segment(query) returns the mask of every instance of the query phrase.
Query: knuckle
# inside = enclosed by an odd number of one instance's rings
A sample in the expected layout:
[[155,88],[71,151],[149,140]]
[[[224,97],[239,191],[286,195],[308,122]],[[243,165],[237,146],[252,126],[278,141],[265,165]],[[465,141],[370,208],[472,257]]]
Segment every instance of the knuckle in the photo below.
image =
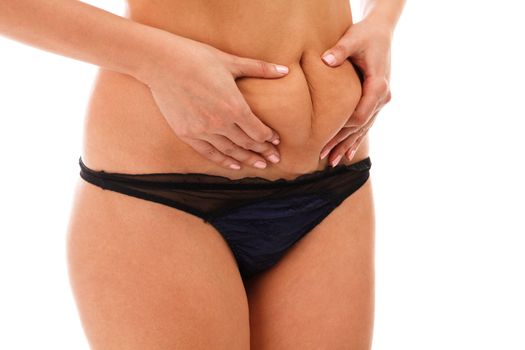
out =
[[262,159],[256,155],[255,154],[251,154],[253,155],[248,156],[243,162],[248,165],[252,166],[255,162],[260,161],[264,161],[264,159]]
[[242,147],[246,149],[250,149],[252,150],[257,148],[257,144],[253,141],[249,140],[247,140],[242,143]]
[[226,124],[224,118],[218,115],[213,115],[209,117],[208,122],[208,129],[211,130],[223,130],[226,126]]
[[264,143],[266,140],[270,138],[272,134],[270,131],[265,130],[261,130],[257,129],[255,133],[253,139],[254,137],[254,140],[260,143]]
[[188,128],[178,129],[177,136],[180,138],[191,138],[192,136],[192,135]]
[[236,153],[236,147],[234,145],[230,145],[226,147],[222,150],[223,153],[231,156],[232,155]]
[[230,72],[232,72],[236,77],[241,76],[245,74],[243,62],[241,58],[237,56],[233,55],[228,55],[230,56],[227,61],[228,61],[229,65]]
[[249,109],[245,103],[243,103],[237,99],[232,99],[232,100],[228,102],[226,108],[225,106],[226,115],[227,115],[231,118],[237,120],[243,118],[249,111]]
[[179,136],[189,138],[195,138],[199,135],[200,135],[203,128],[202,127],[200,124],[193,124],[183,129],[178,133]]
[[230,166],[230,164],[234,164],[233,160],[227,157],[218,162],[218,164],[226,168],[231,169]]
[[338,149],[337,153],[342,154],[340,155],[344,155],[351,147],[351,144],[347,143],[344,144],[340,146],[342,147],[339,149]]
[[356,149],[359,147],[363,139],[363,137],[367,134],[365,133],[364,133],[358,137],[355,141],[355,142],[352,146],[351,148]]
[[232,55],[224,51],[217,49],[217,48],[207,44],[204,45],[204,50],[203,50],[210,58],[218,61],[226,65],[230,64],[231,62],[231,57]]
[[257,152],[263,155],[268,156],[272,154],[278,153],[277,149],[271,144],[267,142],[264,143],[259,145],[259,150],[258,148]]
[[376,90],[378,94],[378,95],[382,97],[387,95],[389,91],[389,84],[387,80],[385,79],[380,79],[379,81],[378,79]]
[[237,117],[244,119],[246,119],[250,117],[252,113],[251,109],[250,108],[247,103],[239,103],[237,106],[236,113]]
[[352,134],[342,133],[335,139],[334,138],[334,143],[336,143],[336,144],[347,140],[348,138],[352,136]]
[[227,60],[231,66],[236,67],[241,66],[242,62],[242,61],[240,57],[235,55],[227,54]]
[[364,113],[357,113],[352,117],[353,121],[353,125],[360,126],[364,125],[366,123],[367,119]]
[[385,103],[389,103],[392,99],[392,95],[391,90],[388,90],[385,98]]
[[233,116],[237,113],[238,107],[238,103],[237,101],[232,99],[233,100],[223,102],[220,107],[221,114],[226,117],[227,116]]
[[214,158],[218,153],[218,152],[215,148],[210,146],[211,147],[206,147],[203,151],[204,155],[209,158]]
[[[333,155],[337,155],[344,152],[345,143],[341,143],[337,145],[331,150],[331,154]],[[335,156],[334,157],[335,159]]]
[[267,75],[271,72],[270,71],[269,67],[267,63],[260,60],[256,60],[255,63],[257,67],[257,68],[261,73],[263,75]]
[[253,139],[259,143],[263,143],[270,139],[272,137],[273,133],[271,129],[264,125],[260,125],[254,130],[254,134]]
[[341,43],[337,43],[332,49],[332,50],[336,56],[338,55],[342,55],[342,56],[346,55],[347,51],[347,50],[346,46]]
[[196,123],[195,125],[194,123],[188,131],[189,135],[194,136],[201,135],[205,134],[208,129],[208,127],[207,123]]
[[358,136],[358,133],[356,133],[351,135],[346,139],[342,142],[342,144],[343,148],[348,148],[354,143]]

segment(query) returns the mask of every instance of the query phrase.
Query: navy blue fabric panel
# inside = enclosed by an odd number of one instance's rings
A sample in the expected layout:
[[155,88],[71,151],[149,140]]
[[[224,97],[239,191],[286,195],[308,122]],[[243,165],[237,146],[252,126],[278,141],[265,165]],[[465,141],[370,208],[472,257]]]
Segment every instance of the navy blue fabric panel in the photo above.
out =
[[318,194],[309,194],[263,200],[236,209],[215,219],[211,223],[223,236],[230,246],[236,258],[241,273],[245,278],[273,266],[285,253],[290,247],[313,228],[333,210],[334,206],[328,199]]

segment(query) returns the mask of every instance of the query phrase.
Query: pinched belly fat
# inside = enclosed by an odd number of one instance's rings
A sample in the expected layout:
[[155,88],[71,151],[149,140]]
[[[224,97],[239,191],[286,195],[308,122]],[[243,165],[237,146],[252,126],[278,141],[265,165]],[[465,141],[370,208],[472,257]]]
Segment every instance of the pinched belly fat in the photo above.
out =
[[[251,45],[243,44],[225,35],[211,35],[211,30],[194,25],[183,26],[184,22],[171,20],[167,23],[176,23],[181,27],[169,29],[174,33],[196,40],[200,40],[231,54],[287,65],[290,69],[289,74],[281,78],[270,79],[243,77],[236,80],[238,87],[255,115],[280,134],[281,143],[277,146],[282,160],[276,164],[269,162],[267,168],[259,169],[246,165],[240,170],[226,169],[205,158],[177,137],[171,129],[158,108],[148,87],[133,77],[104,69],[100,69],[92,91],[85,122],[83,157],[85,163],[92,168],[116,172],[136,173],[157,172],[200,172],[236,178],[248,176],[258,176],[273,179],[282,177],[289,178],[326,167],[327,159],[320,160],[319,155],[323,147],[343,126],[354,110],[361,96],[361,84],[354,66],[347,60],[337,67],[330,67],[321,60],[322,53],[334,44],[351,22],[349,12],[333,10],[342,14],[341,18],[322,22],[335,24],[322,29],[308,25],[308,20],[300,26],[308,29],[310,34],[301,35],[299,39],[281,42],[280,49],[274,48],[272,37],[259,32],[260,39],[255,38]],[[360,148],[355,160],[366,156],[367,149]],[[139,18],[146,24],[156,21]]]
[[361,83],[353,65],[348,61],[337,67],[329,67],[321,59],[321,50],[304,50],[299,61],[288,65],[290,69],[289,74],[285,77],[273,80],[250,78],[243,78],[237,83],[255,115],[279,133],[281,137],[280,151],[282,160],[279,164],[274,165],[292,173],[303,173],[318,168],[320,162],[319,154],[324,145],[341,129],[354,110],[361,96]]

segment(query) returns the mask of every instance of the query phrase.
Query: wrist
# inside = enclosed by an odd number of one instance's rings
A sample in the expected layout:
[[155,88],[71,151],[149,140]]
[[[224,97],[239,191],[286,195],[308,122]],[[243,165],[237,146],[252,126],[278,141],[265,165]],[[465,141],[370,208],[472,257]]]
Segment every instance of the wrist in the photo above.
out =
[[162,80],[168,75],[175,74],[182,79],[182,75],[186,74],[185,69],[180,70],[181,64],[184,65],[189,55],[202,55],[202,52],[188,46],[195,42],[191,39],[157,28],[147,26],[147,43],[141,49],[135,64],[132,74],[135,78],[149,87]]
[[131,50],[127,52],[125,60],[128,62],[128,74],[145,84],[150,86],[153,80],[158,78],[160,69],[168,59],[169,52],[173,52],[173,48],[174,42],[177,37],[176,35],[158,28],[145,25],[138,23],[140,26],[138,33],[135,38],[136,41]]
[[390,0],[387,2],[379,0],[374,1],[366,1],[363,10],[362,20],[371,24],[380,31],[391,36],[392,36],[403,7],[405,0]]
[[364,16],[362,21],[369,24],[377,31],[387,36],[391,37],[393,34],[395,26],[395,22],[387,15],[379,11],[373,11]]
[[376,46],[380,43],[390,45],[392,41],[393,37],[394,28],[387,22],[382,18],[374,15],[364,18],[359,22],[359,26],[362,26],[361,30],[364,34],[367,37],[374,42]]

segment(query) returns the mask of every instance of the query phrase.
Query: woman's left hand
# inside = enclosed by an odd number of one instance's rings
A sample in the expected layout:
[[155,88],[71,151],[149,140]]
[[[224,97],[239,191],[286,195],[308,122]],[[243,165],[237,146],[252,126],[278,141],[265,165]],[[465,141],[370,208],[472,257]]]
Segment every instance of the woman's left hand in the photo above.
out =
[[390,75],[390,53],[392,37],[392,28],[382,23],[380,19],[366,18],[359,22],[351,25],[335,45],[323,54],[322,58],[328,66],[337,67],[348,59],[361,70],[363,76],[362,95],[353,113],[344,126],[324,147],[319,157],[323,159],[329,154],[328,162],[333,166],[337,165],[343,156],[351,160],[374,121],[376,116],[383,106],[391,100],[391,94],[389,85]]

